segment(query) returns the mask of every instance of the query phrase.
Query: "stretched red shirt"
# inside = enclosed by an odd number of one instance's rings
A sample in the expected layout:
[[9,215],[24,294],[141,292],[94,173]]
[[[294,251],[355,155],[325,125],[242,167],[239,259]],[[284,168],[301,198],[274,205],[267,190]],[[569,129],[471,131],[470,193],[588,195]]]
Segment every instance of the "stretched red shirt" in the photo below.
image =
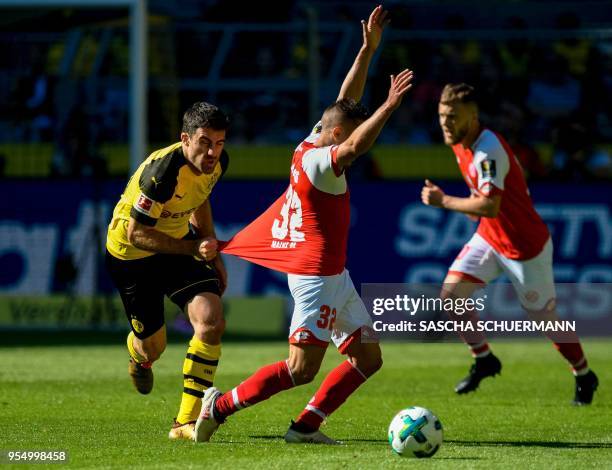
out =
[[275,270],[293,274],[327,276],[341,273],[345,267],[350,215],[350,197],[344,174],[338,170],[336,162],[337,146],[317,148],[314,144],[319,134],[314,133],[301,143],[294,152],[291,168],[290,183],[285,193],[270,206],[263,214],[233,237],[230,241],[221,243],[221,252],[238,256],[252,262]]

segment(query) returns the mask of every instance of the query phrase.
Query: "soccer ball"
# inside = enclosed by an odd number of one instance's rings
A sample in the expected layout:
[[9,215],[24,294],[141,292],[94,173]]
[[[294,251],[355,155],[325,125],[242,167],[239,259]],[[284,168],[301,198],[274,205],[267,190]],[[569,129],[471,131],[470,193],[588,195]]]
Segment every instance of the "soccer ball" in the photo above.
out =
[[414,456],[420,458],[431,457],[437,452],[441,445],[443,440],[443,434],[442,425],[439,419],[429,410],[425,408],[415,406],[404,409],[395,416],[391,422],[388,431],[388,440],[394,452],[401,456]]

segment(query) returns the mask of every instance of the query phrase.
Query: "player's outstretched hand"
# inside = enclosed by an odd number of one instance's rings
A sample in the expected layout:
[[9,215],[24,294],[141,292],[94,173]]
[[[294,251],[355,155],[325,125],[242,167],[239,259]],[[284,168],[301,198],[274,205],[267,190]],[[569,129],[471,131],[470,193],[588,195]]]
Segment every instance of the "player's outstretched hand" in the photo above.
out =
[[430,205],[436,207],[442,207],[442,202],[445,195],[441,188],[432,183],[430,180],[426,179],[424,187],[422,189],[421,196],[422,202],[426,205]]
[[363,35],[363,43],[365,48],[374,52],[379,46],[384,28],[389,24],[390,20],[388,17],[388,11],[384,10],[383,9],[382,5],[378,5],[372,12],[367,22],[365,20],[361,20]]
[[390,77],[390,82],[391,82],[388,96],[387,103],[392,109],[396,109],[401,103],[404,96],[412,86],[413,73],[410,69],[405,69],[396,76],[392,75]]
[[214,259],[217,254],[218,243],[216,239],[211,237],[207,237],[200,240],[198,247],[198,256],[203,259],[207,261]]

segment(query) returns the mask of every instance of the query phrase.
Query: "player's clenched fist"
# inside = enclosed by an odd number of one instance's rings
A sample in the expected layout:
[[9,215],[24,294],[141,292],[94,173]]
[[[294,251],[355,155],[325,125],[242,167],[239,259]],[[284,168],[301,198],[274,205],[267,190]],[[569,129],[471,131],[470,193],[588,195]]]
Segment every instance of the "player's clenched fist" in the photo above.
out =
[[210,238],[205,238],[201,240],[198,246],[198,252],[197,256],[205,260],[210,260],[214,259],[217,254],[217,250],[218,246],[217,240],[209,237]]
[[430,181],[426,178],[424,187],[422,188],[421,197],[423,203],[427,205],[438,207],[444,207],[442,205],[445,194],[442,189],[435,185]]

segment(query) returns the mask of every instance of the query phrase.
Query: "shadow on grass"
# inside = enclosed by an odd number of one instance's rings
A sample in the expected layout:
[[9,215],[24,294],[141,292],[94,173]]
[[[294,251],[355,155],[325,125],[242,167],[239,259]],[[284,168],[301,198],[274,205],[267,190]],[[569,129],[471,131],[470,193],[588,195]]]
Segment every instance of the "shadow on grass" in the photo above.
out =
[[248,437],[251,439],[274,440],[282,440],[284,436],[280,435],[250,435]]
[[[37,329],[0,329],[0,347],[28,347],[33,345],[38,346],[78,347],[90,345],[123,345],[128,331],[127,326],[124,331],[97,331],[73,329],[51,329],[47,330]],[[258,342],[286,341],[285,336],[267,335],[252,336],[233,334],[226,334],[223,339],[224,343],[237,342],[241,343]],[[167,338],[169,344],[186,344],[192,335],[168,331]]]
[[612,449],[612,443],[565,442],[537,441],[474,441],[452,440],[445,440],[446,443],[459,445],[469,447],[538,447],[549,448],[572,449]]
[[[338,440],[343,443],[354,443],[360,442],[383,446],[388,446],[387,441],[379,439],[351,438],[345,438],[334,436]],[[252,439],[271,440],[282,440],[284,436],[278,435],[251,435],[248,437]]]
[[[338,438],[339,441],[344,444],[361,443],[370,443],[379,446],[383,446],[388,447],[387,441],[379,439],[351,438]],[[482,457],[477,456],[471,457],[463,457],[441,456],[439,454],[432,458],[435,460],[482,460]],[[276,435],[250,435],[249,438],[252,439],[258,439],[272,441],[282,441],[282,436]],[[302,444],[305,445],[312,445],[310,444]]]

